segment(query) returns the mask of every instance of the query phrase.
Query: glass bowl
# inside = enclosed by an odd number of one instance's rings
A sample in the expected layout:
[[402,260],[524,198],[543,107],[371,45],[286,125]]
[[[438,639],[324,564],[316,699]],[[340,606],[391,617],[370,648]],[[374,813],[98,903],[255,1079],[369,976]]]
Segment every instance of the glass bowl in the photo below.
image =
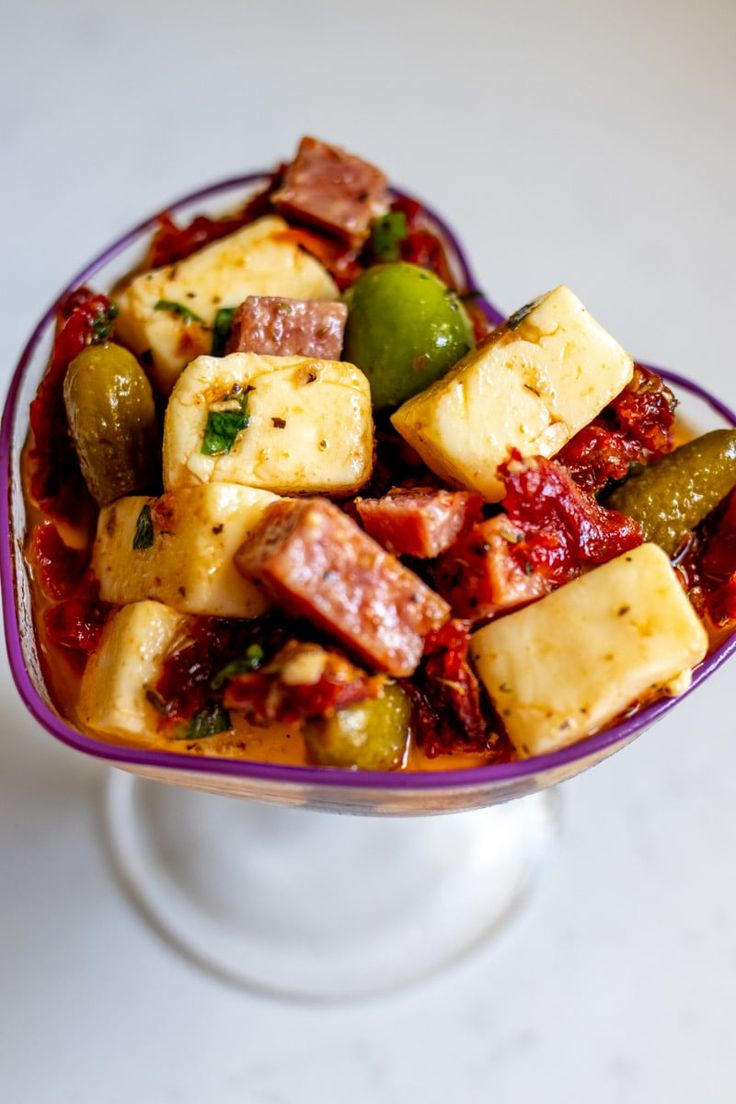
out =
[[[524,802],[502,810],[490,807],[539,793],[580,773],[628,744],[679,704],[679,699],[661,699],[621,723],[565,749],[529,760],[465,769],[434,769],[422,772],[364,772],[187,755],[111,744],[80,732],[56,710],[44,680],[33,626],[28,575],[22,552],[26,525],[19,460],[28,430],[28,408],[46,366],[52,342],[56,300],[41,318],[24,348],[9,387],[0,430],[0,465],[6,491],[0,503],[0,523],[7,536],[0,553],[4,625],[10,666],[19,694],[32,715],[52,736],[78,752],[95,757],[127,773],[114,772],[109,795],[110,825],[118,867],[140,902],[173,939],[214,968],[240,980],[288,992],[342,995],[393,985],[424,972],[475,942],[498,923],[524,891],[553,831],[554,816],[548,801]],[[321,890],[315,901],[312,934],[327,896],[335,917],[337,882],[349,869],[354,885],[361,884],[359,970],[354,943],[343,944],[335,962],[315,973],[301,937],[271,947],[274,915],[284,909],[284,883],[269,887],[262,854],[246,871],[235,853],[223,862],[223,840],[262,840],[281,837],[293,873],[307,865]],[[481,810],[443,830],[386,828],[341,830],[345,863],[335,865],[335,828],[304,829],[304,821],[276,820],[260,805],[234,812],[235,803],[202,804],[182,810],[183,789],[314,810],[398,817]],[[71,279],[58,299],[85,282],[103,291],[140,262],[155,224],[155,215],[113,242]],[[434,929],[436,938],[419,956],[394,936],[398,905],[365,923],[365,903],[385,875],[388,854],[396,870],[394,897],[410,866],[423,873],[403,892],[403,930]],[[221,181],[170,204],[167,209],[183,219],[230,210],[267,179],[262,172]],[[736,425],[736,414],[696,383],[656,368],[677,391],[685,418],[700,430]],[[468,289],[478,286],[464,251],[444,219],[428,211]],[[194,870],[191,857],[206,836],[217,807],[211,845],[218,851],[221,885],[202,882],[203,856]],[[693,673],[691,694],[736,650],[736,634],[719,646]],[[453,897],[465,900],[465,920],[459,926],[430,887],[446,885],[454,877]],[[256,943],[243,938],[243,925],[252,925],[253,883],[258,878],[263,920]],[[292,906],[304,916],[305,887],[296,878]],[[344,926],[355,921],[356,900],[343,894]],[[189,845],[189,858],[171,880],[171,856],[178,846],[181,858]],[[130,775],[180,788],[164,794],[163,787],[132,786]],[[480,305],[494,325],[505,317],[486,298]],[[225,926],[238,937],[227,936],[221,921],[223,899],[234,910]],[[234,903],[235,882],[246,896]],[[479,892],[479,874],[484,873],[485,888]],[[418,846],[426,858],[417,865]],[[480,849],[468,841],[486,840]]]

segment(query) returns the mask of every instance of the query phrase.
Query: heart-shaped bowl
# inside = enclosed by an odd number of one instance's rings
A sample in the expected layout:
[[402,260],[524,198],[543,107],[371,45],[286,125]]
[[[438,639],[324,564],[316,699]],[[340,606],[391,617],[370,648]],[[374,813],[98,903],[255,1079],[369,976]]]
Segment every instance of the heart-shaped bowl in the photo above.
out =
[[[415,815],[480,808],[537,792],[572,777],[619,750],[678,705],[681,698],[659,700],[612,727],[557,752],[522,761],[459,769],[447,758],[448,769],[439,769],[436,760],[431,770],[403,772],[348,771],[339,769],[188,755],[109,743],[79,731],[55,707],[43,674],[33,622],[30,583],[22,550],[27,526],[20,467],[21,452],[28,433],[30,403],[45,370],[53,338],[55,310],[60,299],[79,286],[90,281],[96,289],[106,290],[140,262],[157,219],[154,215],[106,247],[74,277],[36,325],[22,353],[9,386],[0,431],[0,465],[5,492],[0,503],[0,523],[7,536],[0,551],[4,625],[10,667],[21,698],[33,716],[53,736],[78,752],[96,757],[128,772],[170,784],[274,803],[372,815]],[[234,207],[266,180],[265,174],[257,173],[222,181],[184,197],[166,208],[185,218],[196,213],[217,214]],[[700,431],[736,424],[736,415],[725,404],[695,383],[673,373],[656,369],[676,390],[686,420]],[[459,241],[445,221],[429,210],[428,215],[447,247],[451,260],[469,289],[478,285]],[[690,694],[736,651],[736,633],[719,645],[694,672]],[[494,325],[505,318],[488,300],[480,299],[482,308]]]

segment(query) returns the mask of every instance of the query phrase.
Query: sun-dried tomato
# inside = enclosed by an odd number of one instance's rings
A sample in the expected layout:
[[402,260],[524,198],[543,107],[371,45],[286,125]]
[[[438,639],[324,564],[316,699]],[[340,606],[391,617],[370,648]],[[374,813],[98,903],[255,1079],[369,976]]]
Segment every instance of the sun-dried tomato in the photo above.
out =
[[677,565],[677,570],[691,598],[699,608],[701,615],[707,614],[714,625],[724,628],[736,620],[736,492],[732,492],[728,499],[702,523],[691,537],[686,548]]
[[116,311],[114,306],[106,296],[81,287],[70,294],[59,306],[57,313],[57,327],[50,362],[29,409],[33,441],[29,456],[31,466],[30,495],[43,511],[52,518],[73,523],[79,520],[89,507],[91,500],[82,476],[69,431],[63,395],[64,378],[69,364],[88,344],[107,340]]
[[599,490],[610,481],[625,478],[632,462],[656,459],[671,451],[674,445],[672,429],[677,399],[659,375],[636,364],[632,380],[595,421],[581,430],[560,450],[555,459],[567,468],[578,485],[589,492]]
[[279,235],[280,239],[294,242],[319,261],[327,270],[333,278],[339,289],[343,290],[355,282],[364,270],[364,266],[358,261],[356,250],[336,239],[331,238],[318,231],[301,227],[291,227]]
[[68,597],[80,582],[89,560],[89,550],[85,548],[74,548],[66,545],[53,522],[45,521],[35,526],[30,538],[29,551],[29,559],[35,570],[41,589],[47,597],[57,601]]
[[728,499],[719,510],[717,516],[713,518],[711,526],[706,526],[703,541],[704,549],[701,559],[702,571],[707,578],[716,582],[721,582],[736,572],[736,493],[732,492]]
[[451,620],[427,637],[425,649],[425,658],[415,678],[400,683],[412,701],[412,728],[415,738],[429,758],[455,751],[490,753],[494,759],[504,757],[506,750],[492,708],[483,693],[468,659],[470,633],[468,621]]
[[[432,230],[426,213],[422,205],[416,201],[402,196],[394,199],[391,204],[391,211],[404,213],[407,225],[407,235],[399,244],[401,260],[433,271],[442,281],[450,286],[455,288],[455,281],[444,244],[439,236]],[[459,288],[461,292],[467,289]]]
[[177,226],[168,210],[163,212],[157,218],[158,226],[152,237],[146,259],[146,267],[155,268],[173,264],[186,258],[198,250],[215,241],[272,212],[271,195],[280,179],[281,170],[277,170],[265,188],[252,196],[238,212],[219,218],[212,218],[203,215],[197,216],[185,226]]
[[218,671],[246,650],[260,632],[265,632],[262,623],[209,617],[192,617],[188,625],[185,639],[164,661],[152,695],[164,716],[173,722],[189,719],[213,699],[211,683]]
[[47,608],[43,615],[47,636],[50,642],[66,649],[90,655],[96,649],[106,620],[111,607],[99,599],[99,589],[97,581],[91,574],[87,572],[76,591],[69,597]]
[[558,462],[540,457],[523,458],[517,453],[498,470],[505,484],[504,512],[476,526],[440,559],[435,568],[435,584],[457,614],[474,620],[486,618],[533,600],[578,576],[582,566],[600,564],[642,543],[643,535],[638,523],[623,514],[606,509],[575,483],[570,473]]
[[[242,711],[253,723],[266,724],[277,722],[292,724],[301,720],[331,715],[336,711],[364,700],[378,696],[385,681],[385,676],[372,676],[356,666],[338,651],[291,640],[264,669],[250,673],[236,674],[229,683],[224,698],[225,707],[234,711]],[[305,659],[321,668],[317,677],[300,682],[298,664]]]
[[618,480],[627,476],[630,464],[641,457],[642,449],[638,442],[629,440],[619,432],[594,423],[579,431],[556,456],[557,461],[565,466],[575,481],[582,489],[592,492],[605,486],[609,480]]
[[634,371],[634,378],[610,405],[610,414],[619,429],[654,457],[659,457],[671,451],[674,445],[672,430],[678,401],[671,390],[658,374],[637,364]]
[[522,560],[528,555],[534,565],[547,573],[555,581],[566,582],[577,565],[603,563],[643,542],[643,533],[638,523],[624,514],[604,508],[590,495],[579,488],[565,468],[556,461],[537,456],[525,459],[516,454],[498,469],[505,486],[505,494],[502,504],[510,520],[525,531],[525,539],[513,546],[514,554]]

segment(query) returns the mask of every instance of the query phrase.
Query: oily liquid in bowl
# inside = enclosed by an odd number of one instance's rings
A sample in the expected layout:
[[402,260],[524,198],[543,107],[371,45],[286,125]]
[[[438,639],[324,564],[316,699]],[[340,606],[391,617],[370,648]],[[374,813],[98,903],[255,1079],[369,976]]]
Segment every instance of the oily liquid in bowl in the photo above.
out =
[[[419,815],[479,808],[533,793],[571,777],[620,749],[677,703],[665,698],[622,722],[575,745],[537,759],[490,764],[483,756],[441,756],[431,760],[413,748],[402,771],[363,772],[305,766],[304,746],[299,734],[260,730],[238,723],[235,737],[216,737],[195,752],[173,741],[156,739],[138,746],[83,729],[74,719],[80,674],[65,655],[56,655],[45,639],[38,617],[45,601],[32,583],[21,549],[37,515],[24,493],[26,482],[21,480],[21,457],[27,437],[29,405],[48,360],[53,322],[53,308],[42,318],[23,353],[10,388],[4,416],[0,456],[10,494],[3,505],[8,537],[2,565],[6,636],[12,671],[21,696],[32,714],[52,735],[72,748],[142,776],[173,784],[228,795],[360,814]],[[98,289],[111,288],[139,265],[156,220],[154,215],[116,242],[76,275],[63,294],[86,283]],[[196,214],[223,215],[264,182],[263,174],[253,174],[208,187],[168,207],[184,221]],[[695,426],[698,432],[736,424],[736,416],[723,404],[686,379],[663,373],[681,396],[684,432]],[[429,216],[447,244],[467,287],[479,286],[451,229],[430,210]],[[736,639],[720,642],[715,653],[695,672],[694,684],[703,680],[733,652]],[[504,316],[483,299],[482,308],[494,325]]]

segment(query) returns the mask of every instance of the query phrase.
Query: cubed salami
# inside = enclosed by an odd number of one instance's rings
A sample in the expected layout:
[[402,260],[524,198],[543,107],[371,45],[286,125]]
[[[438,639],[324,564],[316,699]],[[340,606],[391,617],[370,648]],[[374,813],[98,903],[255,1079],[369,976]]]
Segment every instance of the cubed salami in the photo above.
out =
[[245,575],[259,581],[282,608],[296,616],[305,617],[337,638],[369,665],[397,677],[411,676],[420,661],[425,636],[448,620],[449,606],[413,573],[371,539],[339,508],[325,499],[282,500],[271,504],[254,534],[236,554],[236,565]]
[[445,551],[452,545],[463,530],[480,517],[481,496],[473,493],[432,488],[393,488],[382,498],[357,499],[355,505],[366,532],[385,548],[396,555],[408,555],[419,558],[433,558]]
[[367,237],[371,220],[386,209],[387,197],[387,181],[385,175],[374,166],[351,154],[311,137],[304,137],[301,142],[295,159],[286,169],[282,185],[272,196],[274,204],[284,212],[336,234],[354,247],[360,246]]
[[235,311],[227,352],[246,352],[275,356],[304,356],[322,360],[340,360],[344,330],[348,312],[346,305],[338,302],[314,300],[307,301],[267,296],[249,296]]

